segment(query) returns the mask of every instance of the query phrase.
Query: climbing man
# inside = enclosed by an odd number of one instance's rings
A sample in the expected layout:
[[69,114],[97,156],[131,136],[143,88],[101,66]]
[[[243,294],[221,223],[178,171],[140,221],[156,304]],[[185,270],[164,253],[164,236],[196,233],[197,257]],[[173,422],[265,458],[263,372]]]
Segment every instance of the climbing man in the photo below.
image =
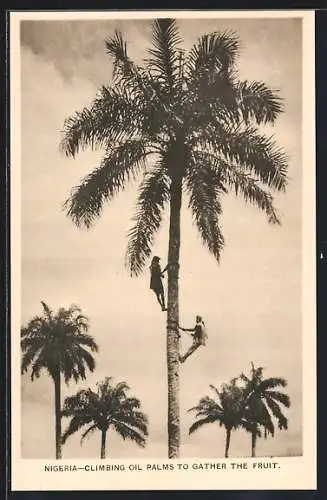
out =
[[196,318],[196,323],[194,328],[183,328],[179,326],[179,329],[185,332],[193,332],[192,334],[193,338],[193,342],[189,349],[187,350],[185,354],[179,357],[179,360],[182,364],[198,347],[206,345],[207,335],[205,329],[205,325],[203,320],[201,316],[197,315]]
[[162,311],[167,311],[165,304],[165,297],[163,284],[162,279],[168,267],[167,265],[162,271],[159,262],[161,257],[155,256],[152,259],[150,267],[151,276],[150,283],[150,289],[153,290],[161,307]]

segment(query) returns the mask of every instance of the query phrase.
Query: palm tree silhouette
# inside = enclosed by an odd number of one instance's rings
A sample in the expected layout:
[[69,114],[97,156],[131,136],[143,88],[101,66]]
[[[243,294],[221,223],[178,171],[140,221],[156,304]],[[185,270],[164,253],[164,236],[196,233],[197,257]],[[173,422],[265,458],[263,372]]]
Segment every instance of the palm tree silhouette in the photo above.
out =
[[285,388],[288,382],[283,378],[279,377],[272,377],[265,379],[263,376],[263,367],[255,368],[253,363],[251,363],[251,373],[249,377],[242,373],[240,379],[245,383],[244,392],[244,428],[251,433],[251,456],[256,457],[256,446],[257,438],[263,436],[259,427],[263,428],[265,438],[269,432],[274,437],[275,429],[273,419],[277,419],[278,429],[288,429],[288,420],[282,412],[280,405],[290,408],[290,399],[288,395],[275,389],[280,387]]
[[72,305],[67,309],[61,308],[55,314],[46,303],[42,301],[43,315],[34,317],[21,331],[21,342],[22,358],[21,371],[23,375],[31,367],[31,379],[38,378],[42,370],[46,370],[54,382],[55,396],[55,428],[56,458],[61,459],[61,374],[67,384],[73,378],[76,382],[80,379],[86,379],[86,368],[93,372],[95,368],[95,360],[90,352],[97,352],[98,348],[92,337],[87,333],[89,328],[88,319],[81,312],[79,307]]
[[86,429],[82,435],[81,442],[85,439],[86,436],[98,429],[101,433],[101,459],[105,458],[106,454],[106,439],[109,429],[112,428],[124,439],[129,439],[144,448],[148,432],[148,420],[146,415],[140,410],[141,404],[137,398],[133,397],[129,397],[125,394],[129,389],[128,385],[123,381],[113,386],[111,377],[107,377],[103,382],[97,384],[97,391],[95,392],[90,389],[80,391],[75,395],[66,398],[64,404],[62,415],[71,419],[69,424],[63,436],[63,444],[68,437],[84,428]]
[[188,411],[196,412],[196,419],[189,429],[190,434],[197,430],[205,424],[213,423],[217,423],[225,428],[226,432],[225,452],[224,456],[228,459],[231,436],[232,431],[243,425],[243,416],[242,412],[243,406],[243,394],[241,389],[236,384],[236,379],[234,379],[228,384],[223,384],[221,388],[219,389],[212,385],[209,386],[215,393],[216,399],[206,396],[200,399],[199,404]]
[[111,201],[133,178],[142,177],[138,195],[134,224],[130,231],[126,257],[126,263],[132,275],[140,274],[149,258],[156,233],[160,227],[164,209],[168,204],[170,212],[168,254],[167,354],[168,389],[168,458],[179,457],[180,437],[179,392],[179,343],[178,336],[179,310],[180,222],[183,190],[187,196],[188,203],[203,241],[218,262],[224,242],[220,221],[223,195],[232,191],[267,214],[269,223],[279,224],[280,220],[273,204],[272,191],[283,191],[287,183],[287,160],[282,150],[277,147],[273,139],[261,134],[257,126],[274,123],[282,110],[282,100],[262,82],[239,81],[235,65],[239,54],[239,41],[235,34],[230,32],[213,33],[201,36],[187,54],[182,48],[176,20],[171,19],[155,19],[152,25],[152,45],[142,66],[136,64],[128,57],[127,44],[119,31],[106,41],[107,52],[114,62],[112,86],[102,86],[91,104],[65,120],[60,148],[64,154],[74,158],[77,153],[87,147],[104,149],[102,162],[74,188],[65,204],[66,213],[78,227],[90,228],[101,214],[105,203]]

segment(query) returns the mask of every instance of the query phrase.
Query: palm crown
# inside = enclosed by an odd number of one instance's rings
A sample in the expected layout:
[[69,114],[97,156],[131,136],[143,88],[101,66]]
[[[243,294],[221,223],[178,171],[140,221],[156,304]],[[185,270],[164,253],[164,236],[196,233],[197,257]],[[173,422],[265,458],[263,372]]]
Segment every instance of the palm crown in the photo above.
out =
[[265,435],[268,431],[271,435],[274,435],[275,429],[273,418],[277,419],[278,429],[287,429],[288,425],[287,419],[281,410],[280,405],[290,408],[290,399],[287,394],[275,389],[280,387],[285,388],[287,384],[286,380],[281,377],[275,377],[263,378],[263,367],[256,367],[252,364],[250,377],[242,373],[240,377],[245,384],[244,392],[245,410],[246,421],[254,428],[260,425],[264,427]]
[[239,427],[243,425],[243,393],[236,383],[236,379],[233,379],[229,384],[225,384],[219,389],[212,385],[209,386],[214,392],[215,398],[207,396],[201,398],[197,406],[194,407],[189,410],[195,412],[195,420],[189,430],[190,434],[197,430],[204,425],[211,423],[217,423],[221,426],[225,427],[226,431],[226,436],[225,457],[228,457],[230,442],[231,432]]
[[114,68],[112,84],[101,88],[91,105],[66,120],[60,149],[68,156],[73,156],[86,146],[103,148],[104,154],[100,166],[87,175],[72,191],[65,205],[66,211],[77,225],[89,228],[101,214],[104,203],[111,200],[132,179],[142,173],[143,178],[139,189],[134,224],[130,231],[127,252],[127,262],[132,274],[140,274],[150,254],[155,235],[160,226],[164,207],[170,201],[175,184],[181,182],[188,199],[188,203],[203,241],[218,261],[224,244],[219,218],[222,211],[222,196],[231,190],[266,213],[270,222],[277,225],[280,221],[273,204],[272,191],[284,190],[287,183],[287,159],[282,150],[277,147],[273,139],[260,133],[259,126],[266,124],[273,124],[282,110],[282,103],[276,92],[270,89],[262,82],[241,81],[238,77],[235,65],[239,52],[239,39],[231,32],[214,33],[202,36],[186,54],[180,47],[180,38],[176,22],[171,19],[158,19],[153,21],[152,46],[142,66],[135,64],[128,56],[126,43],[118,30],[106,43],[107,52],[113,59]]
[[137,398],[133,397],[128,397],[126,393],[129,389],[128,385],[124,382],[113,385],[111,377],[107,377],[103,382],[97,384],[96,393],[90,389],[80,391],[75,395],[65,399],[62,415],[71,419],[69,424],[63,436],[63,443],[67,440],[69,436],[84,428],[81,441],[88,435],[96,430],[102,431],[104,439],[102,454],[104,459],[105,436],[110,427],[114,428],[123,439],[128,439],[137,443],[139,446],[144,447],[148,433],[147,425],[148,421],[147,416],[140,410],[141,404]]
[[23,355],[21,369],[24,374],[31,366],[31,378],[39,377],[42,369],[47,370],[51,377],[55,378],[59,372],[63,374],[66,384],[72,377],[76,382],[81,378],[86,379],[86,368],[93,372],[95,365],[95,360],[90,352],[96,352],[98,348],[96,343],[88,333],[88,319],[81,312],[80,308],[72,305],[69,309],[61,308],[55,314],[46,303],[42,302],[43,315],[34,317],[21,331],[21,347]]

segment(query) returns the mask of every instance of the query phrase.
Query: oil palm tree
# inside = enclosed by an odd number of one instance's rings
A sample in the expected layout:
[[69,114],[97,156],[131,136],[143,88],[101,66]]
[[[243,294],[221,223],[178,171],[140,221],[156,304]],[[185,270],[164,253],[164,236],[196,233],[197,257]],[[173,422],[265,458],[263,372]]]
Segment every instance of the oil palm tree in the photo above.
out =
[[86,379],[86,369],[93,371],[95,367],[95,362],[92,352],[97,352],[98,348],[92,337],[87,333],[89,328],[88,320],[82,313],[79,307],[72,305],[68,309],[60,308],[56,314],[46,303],[42,301],[43,315],[35,316],[26,326],[21,329],[21,341],[22,359],[21,370],[24,374],[30,367],[31,379],[38,378],[43,370],[47,371],[54,383],[55,399],[55,430],[56,458],[61,459],[61,375],[67,384],[73,378],[76,382],[80,379]]
[[256,457],[256,448],[257,438],[262,436],[261,428],[263,429],[265,438],[269,433],[274,437],[275,430],[274,419],[277,420],[278,427],[280,430],[288,428],[288,420],[282,411],[281,405],[287,408],[290,408],[290,399],[287,394],[277,389],[287,387],[287,382],[284,378],[278,377],[274,377],[264,378],[262,367],[255,368],[253,363],[251,363],[251,372],[250,377],[242,373],[240,378],[245,384],[243,391],[244,403],[244,428],[251,433],[251,456]]
[[97,384],[96,393],[90,389],[79,391],[76,395],[65,398],[62,416],[72,419],[63,435],[63,444],[68,437],[84,428],[84,431],[81,438],[81,442],[89,435],[97,430],[101,432],[101,459],[105,458],[106,454],[106,440],[109,429],[112,428],[124,439],[129,439],[144,448],[148,432],[148,423],[147,416],[140,410],[141,404],[137,398],[133,397],[128,397],[126,393],[129,389],[128,385],[124,382],[113,385],[111,377],[107,377],[103,382]]
[[189,410],[196,413],[195,417],[196,419],[189,429],[190,434],[197,430],[204,425],[211,423],[217,423],[225,428],[226,432],[225,451],[224,456],[228,459],[231,436],[232,431],[243,425],[243,392],[236,384],[236,378],[228,384],[225,384],[219,389],[212,385],[209,386],[215,392],[215,399],[208,396],[201,398],[197,406],[194,407]]
[[78,227],[90,228],[101,214],[105,203],[111,201],[133,178],[141,178],[135,214],[127,248],[126,263],[133,276],[141,273],[150,255],[155,236],[160,227],[164,209],[168,204],[170,213],[168,252],[167,355],[168,389],[168,457],[173,458],[179,457],[180,435],[179,394],[179,348],[178,335],[179,313],[180,220],[183,192],[203,241],[218,262],[224,245],[224,239],[220,222],[223,196],[230,191],[242,196],[245,200],[265,212],[270,223],[279,224],[280,220],[273,203],[273,191],[284,191],[287,183],[287,160],[284,153],[271,138],[259,132],[259,126],[275,123],[282,110],[282,101],[275,91],[259,81],[241,81],[237,75],[236,64],[239,53],[239,40],[233,32],[215,32],[200,37],[187,53],[182,48],[177,23],[172,19],[155,19],[152,24],[152,44],[142,65],[137,65],[130,59],[123,35],[118,31],[105,42],[107,52],[113,61],[113,77],[110,85],[102,87],[91,104],[65,120],[60,147],[64,154],[74,158],[79,151],[89,147],[103,149],[103,157],[100,165],[88,174],[71,192],[65,204],[66,213]]

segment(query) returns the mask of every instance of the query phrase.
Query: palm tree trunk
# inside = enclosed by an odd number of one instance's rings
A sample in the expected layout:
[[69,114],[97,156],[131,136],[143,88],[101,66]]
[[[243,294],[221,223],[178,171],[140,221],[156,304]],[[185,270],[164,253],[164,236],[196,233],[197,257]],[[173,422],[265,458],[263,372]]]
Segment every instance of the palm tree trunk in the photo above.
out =
[[251,456],[254,457],[256,456],[256,438],[257,436],[256,431],[252,431],[251,436]]
[[54,382],[55,394],[55,431],[56,453],[56,459],[62,459],[62,450],[61,443],[62,439],[61,432],[61,388],[60,371],[58,370],[55,374],[53,378]]
[[227,428],[226,431],[226,435],[225,452],[225,458],[228,458],[229,454],[230,441],[231,437],[231,429]]
[[180,224],[182,189],[182,179],[172,181],[171,189],[170,210],[169,244],[168,255],[168,297],[167,306],[168,310],[167,317],[167,361],[168,383],[168,457],[171,459],[179,457],[180,437],[179,393],[179,342],[178,335],[179,331],[178,327],[179,323],[179,288],[178,283],[179,265],[180,243]]
[[107,432],[106,430],[102,430],[101,433],[101,454],[100,458],[103,459],[107,458],[106,457],[106,438]]

